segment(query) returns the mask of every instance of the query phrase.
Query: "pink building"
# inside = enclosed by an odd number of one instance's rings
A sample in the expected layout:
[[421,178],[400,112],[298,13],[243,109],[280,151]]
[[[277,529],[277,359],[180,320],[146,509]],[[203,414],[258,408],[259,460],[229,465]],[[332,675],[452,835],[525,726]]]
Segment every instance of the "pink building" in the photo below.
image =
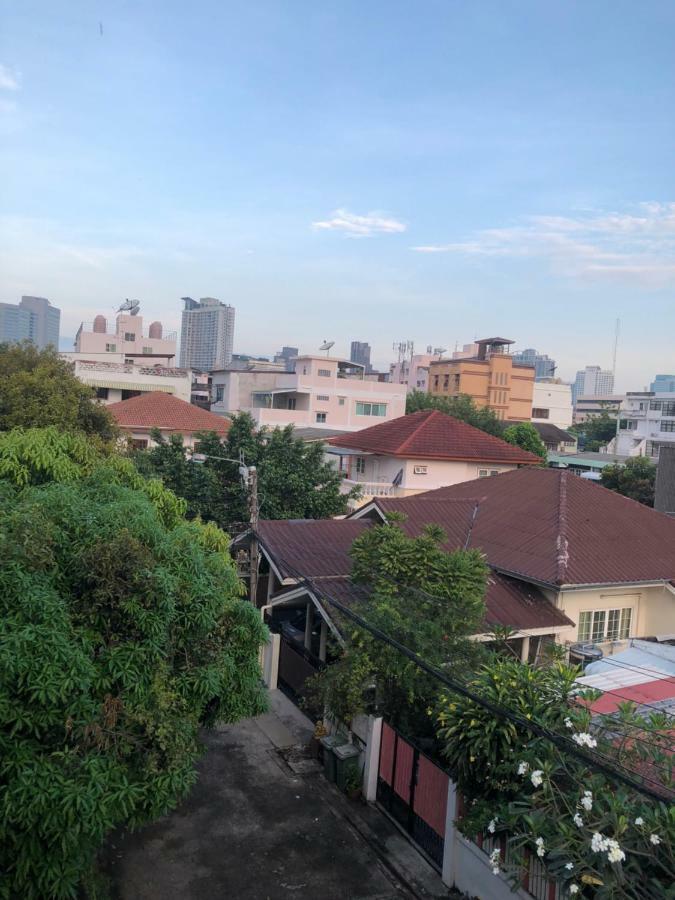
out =
[[307,355],[293,358],[294,371],[290,372],[262,368],[241,370],[225,369],[212,372],[212,400],[211,411],[223,415],[246,410],[259,425],[276,426],[292,425],[356,431],[376,422],[382,422],[399,417],[405,413],[406,385],[366,380],[364,366],[350,361],[318,355]]
[[164,335],[161,322],[153,321],[144,335],[143,316],[124,313],[119,313],[116,318],[114,327],[110,327],[104,315],[97,315],[92,323],[81,323],[75,338],[75,352],[82,354],[87,354],[87,358],[94,359],[117,354],[132,359],[136,357],[158,357],[160,362],[170,365],[176,354],[177,336],[175,332]]
[[404,359],[399,362],[390,364],[390,382],[405,384],[409,393],[415,390],[424,392],[428,391],[429,364],[433,361],[441,359],[443,354],[433,353],[415,354],[409,359]]

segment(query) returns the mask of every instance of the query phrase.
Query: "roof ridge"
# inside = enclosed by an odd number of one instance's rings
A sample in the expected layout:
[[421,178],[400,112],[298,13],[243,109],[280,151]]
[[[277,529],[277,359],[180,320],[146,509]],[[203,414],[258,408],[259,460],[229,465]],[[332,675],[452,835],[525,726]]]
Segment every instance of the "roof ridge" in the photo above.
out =
[[569,560],[569,544],[567,534],[567,472],[563,468],[559,480],[558,507],[558,533],[556,541],[556,560],[557,584],[564,584]]
[[421,418],[419,423],[413,430],[406,440],[398,446],[397,452],[402,452],[418,434],[418,433],[435,414],[440,412],[437,410],[433,409],[431,410],[423,410],[419,412],[429,413],[423,418]]

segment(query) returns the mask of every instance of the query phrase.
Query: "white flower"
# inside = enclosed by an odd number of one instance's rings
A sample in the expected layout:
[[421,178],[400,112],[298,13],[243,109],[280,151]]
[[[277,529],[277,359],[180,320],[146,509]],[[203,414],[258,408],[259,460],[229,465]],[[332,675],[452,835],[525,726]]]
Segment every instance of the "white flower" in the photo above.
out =
[[657,834],[653,833],[651,834],[650,835],[650,842],[654,845],[658,845],[661,843],[661,839]]
[[495,876],[500,874],[500,870],[499,867],[493,867],[492,870],[494,876],[495,874]]
[[568,862],[565,867],[567,870],[571,870],[574,868],[574,864],[572,862]]
[[607,840],[601,833],[595,832],[592,837],[591,842],[591,850],[597,853],[606,850],[608,845]]
[[487,831],[492,834],[494,834],[496,826],[497,818],[498,817],[494,817],[489,823],[487,827]]
[[542,775],[543,777],[543,770],[534,770],[531,775],[531,781],[534,787],[538,787],[542,784],[543,780]]
[[640,816],[639,816],[635,819],[634,824],[637,826],[642,826],[644,823],[644,819]]
[[542,837],[538,837],[535,841],[537,848],[537,856],[542,857],[545,855],[545,851],[544,840]]
[[588,733],[582,732],[573,735],[572,738],[579,746],[586,746],[590,748],[595,748],[597,745],[597,740]]
[[579,889],[579,887],[575,884],[571,884],[569,887],[569,893],[573,895],[578,893]]
[[615,840],[610,839],[608,842],[608,851],[607,849],[608,861],[611,863],[616,863],[625,860],[625,854],[618,844]]
[[565,726],[569,729],[572,729],[574,726],[572,721],[570,717],[566,717],[564,721]]
[[518,770],[517,769],[518,774],[522,776],[526,774],[529,768],[529,764],[527,762],[523,761],[519,763]]
[[573,820],[575,825],[580,828],[584,825],[583,819],[579,813],[575,813]]
[[490,854],[489,859],[492,869],[494,875],[498,875],[500,872],[499,864],[500,860],[500,852],[501,852],[499,848],[495,848]]
[[593,796],[591,791],[585,791],[583,797],[580,802],[581,805],[585,810],[589,811],[592,809],[593,801]]

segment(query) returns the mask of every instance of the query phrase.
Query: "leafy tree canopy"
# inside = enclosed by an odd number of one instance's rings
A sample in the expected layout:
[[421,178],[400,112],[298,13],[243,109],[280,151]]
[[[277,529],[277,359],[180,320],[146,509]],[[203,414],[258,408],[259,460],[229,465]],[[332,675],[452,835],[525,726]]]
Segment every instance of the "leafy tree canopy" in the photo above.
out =
[[654,505],[656,473],[656,465],[648,458],[640,456],[626,460],[625,465],[617,464],[606,466],[601,473],[601,481],[602,485],[625,496],[651,507]]
[[501,437],[504,430],[504,424],[489,407],[478,407],[468,395],[460,395],[456,397],[442,397],[418,390],[414,390],[407,395],[406,406],[406,413],[408,414],[422,410],[435,409],[452,416],[466,423],[495,436]]
[[242,453],[246,464],[257,466],[261,517],[272,519],[303,518],[323,518],[346,513],[348,496],[340,492],[341,479],[337,469],[325,462],[323,443],[306,443],[295,437],[292,426],[270,430],[263,428],[256,430],[254,421],[247,413],[241,413],[233,418],[231,427],[225,440],[221,440],[213,433],[199,435],[199,451],[207,456],[204,464],[194,463],[177,437],[166,441],[156,434],[158,446],[135,454],[134,459],[140,471],[161,478],[165,485],[187,501],[189,517],[199,515],[204,519],[214,521],[224,529],[249,520],[248,492],[242,482],[238,463],[219,460],[217,456],[237,461]]
[[78,887],[106,835],[118,825],[133,827],[168,812],[194,783],[199,727],[259,713],[263,708],[257,653],[265,631],[255,610],[240,599],[240,584],[227,550],[227,537],[219,529],[182,519],[180,503],[160,484],[139,491],[143,479],[128,460],[94,459],[85,439],[39,430],[0,436],[0,755],[2,762],[0,792],[0,897],[77,897]]
[[547,450],[536,428],[529,422],[520,422],[522,423],[512,424],[505,429],[503,435],[504,440],[538,456],[545,461],[547,457]]
[[[429,525],[423,534],[410,539],[394,521],[369,529],[354,542],[352,552],[354,562],[352,579],[363,589],[363,599],[353,608],[367,621],[403,643],[429,662],[448,671],[458,671],[475,663],[482,653],[480,645],[466,639],[481,630],[488,570],[478,550],[446,552],[440,547],[446,537],[440,528]],[[427,709],[437,695],[439,685],[393,648],[362,630],[346,623],[342,629],[348,640],[344,655],[315,680],[313,690],[338,718],[348,722],[358,713],[375,711],[417,735],[430,730]]]
[[7,431],[16,427],[44,427],[54,425],[65,431],[77,431],[109,441],[117,434],[116,426],[108,410],[95,400],[95,391],[77,379],[73,373],[72,365],[59,357],[57,352],[51,348],[39,350],[28,342],[21,344],[0,344],[0,431]]
[[599,414],[588,417],[584,422],[571,426],[568,430],[578,435],[580,450],[596,452],[615,437],[617,425],[616,418],[611,416],[607,410],[603,409]]

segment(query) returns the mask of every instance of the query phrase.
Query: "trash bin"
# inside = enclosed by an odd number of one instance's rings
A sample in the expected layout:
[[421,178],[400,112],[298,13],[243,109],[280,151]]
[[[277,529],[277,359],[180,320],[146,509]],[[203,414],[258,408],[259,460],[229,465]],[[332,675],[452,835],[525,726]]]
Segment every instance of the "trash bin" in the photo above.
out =
[[324,775],[329,781],[334,783],[336,779],[336,760],[334,755],[334,751],[341,743],[343,739],[335,735],[328,735],[320,739],[323,755],[323,759]]
[[345,791],[346,789],[347,776],[350,770],[358,765],[358,759],[360,755],[359,749],[352,744],[346,744],[334,748],[333,752],[335,760],[336,772],[335,780],[340,790]]

